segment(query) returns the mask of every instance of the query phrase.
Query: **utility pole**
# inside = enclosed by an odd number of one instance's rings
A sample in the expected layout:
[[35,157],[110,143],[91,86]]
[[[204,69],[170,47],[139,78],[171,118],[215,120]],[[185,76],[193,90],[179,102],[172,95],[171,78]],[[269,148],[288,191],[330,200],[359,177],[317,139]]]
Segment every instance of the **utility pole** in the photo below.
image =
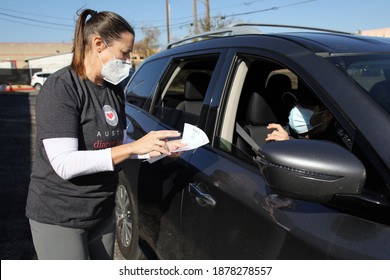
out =
[[199,32],[198,28],[197,11],[197,0],[193,0],[193,5],[192,9],[193,13],[193,22],[194,30],[194,34],[198,34]]
[[166,23],[167,29],[167,42],[169,45],[170,41],[170,9],[169,0],[166,0],[166,11],[167,25]]
[[204,31],[210,31],[211,27],[210,17],[210,13],[209,0],[204,0],[205,6],[205,26],[206,30]]

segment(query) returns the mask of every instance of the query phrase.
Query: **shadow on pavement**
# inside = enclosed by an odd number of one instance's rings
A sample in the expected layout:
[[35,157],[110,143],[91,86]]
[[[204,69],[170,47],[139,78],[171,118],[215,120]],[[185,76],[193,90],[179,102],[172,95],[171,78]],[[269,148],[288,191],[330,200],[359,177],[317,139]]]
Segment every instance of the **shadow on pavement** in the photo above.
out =
[[33,247],[28,220],[25,216],[25,206],[29,182],[33,153],[35,134],[35,96],[27,93],[3,94],[0,94],[0,141],[1,145],[0,154],[0,259],[5,260],[27,260],[36,259],[35,251]]

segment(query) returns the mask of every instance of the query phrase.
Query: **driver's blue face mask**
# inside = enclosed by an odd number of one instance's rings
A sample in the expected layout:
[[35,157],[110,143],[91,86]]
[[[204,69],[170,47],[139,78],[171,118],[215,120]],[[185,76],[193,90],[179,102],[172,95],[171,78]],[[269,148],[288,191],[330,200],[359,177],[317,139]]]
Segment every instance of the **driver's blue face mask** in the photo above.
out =
[[297,105],[290,111],[289,118],[289,126],[298,134],[302,134],[306,133],[316,127],[320,126],[323,122],[323,121],[313,125],[311,120],[312,120],[313,115],[321,114],[325,111],[322,111],[314,113],[314,111],[307,108],[302,107],[302,106]]

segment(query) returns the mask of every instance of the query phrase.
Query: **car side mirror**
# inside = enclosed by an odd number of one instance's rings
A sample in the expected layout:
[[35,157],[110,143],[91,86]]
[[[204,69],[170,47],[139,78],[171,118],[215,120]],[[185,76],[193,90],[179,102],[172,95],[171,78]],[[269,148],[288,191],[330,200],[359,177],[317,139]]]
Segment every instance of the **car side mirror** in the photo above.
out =
[[269,187],[276,192],[288,197],[324,203],[328,202],[335,194],[360,194],[364,185],[366,177],[366,171],[364,165],[350,152],[341,146],[332,142],[320,140],[290,140],[284,141],[270,142],[263,145],[259,159],[261,172]]

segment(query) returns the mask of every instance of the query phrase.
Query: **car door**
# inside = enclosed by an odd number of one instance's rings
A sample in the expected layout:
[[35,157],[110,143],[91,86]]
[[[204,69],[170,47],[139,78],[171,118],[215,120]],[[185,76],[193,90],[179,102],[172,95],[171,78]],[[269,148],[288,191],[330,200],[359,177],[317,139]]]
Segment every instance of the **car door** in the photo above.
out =
[[[258,259],[276,256],[286,236],[284,230],[273,222],[270,216],[270,209],[263,198],[267,197],[267,189],[260,176],[259,169],[219,149],[207,145],[207,147],[198,148],[191,158],[188,170],[190,179],[183,191],[183,195],[180,245],[183,259]],[[237,78],[231,87],[232,92],[239,88],[242,81],[238,77],[244,75],[240,68],[235,75],[226,70],[219,77],[222,84],[233,77]],[[214,146],[221,147],[225,146],[223,140],[215,139]],[[225,67],[229,69],[234,57],[230,56],[225,62]],[[214,97],[213,102],[218,102]],[[222,75],[231,75],[231,77]]]
[[[151,68],[151,76],[157,69],[164,69],[155,86],[152,95],[141,89],[151,77],[145,76],[148,72],[141,68],[134,77],[127,88],[128,98],[135,106],[127,106],[126,112],[130,123],[128,130],[129,135],[136,139],[153,130],[172,129],[183,131],[184,122],[199,126],[202,121],[200,117],[203,105],[214,78],[214,70],[221,61],[219,52],[215,52],[211,54],[195,52],[184,56],[172,56],[166,66],[160,67],[166,62],[161,62],[158,68],[150,62],[142,67]],[[136,162],[131,166],[127,166],[125,170],[133,170],[136,188],[135,193],[138,200],[139,231],[142,242],[156,254],[155,258],[166,259],[180,259],[179,242],[180,232],[181,192],[189,180],[186,168],[188,160],[192,155],[191,151],[172,157],[165,157],[153,163],[145,162]],[[146,110],[139,110],[141,106]]]
[[[214,125],[216,129],[212,146],[200,148],[193,154],[188,167],[190,180],[183,191],[181,226],[181,249],[183,259],[323,259],[336,258],[349,259],[384,258],[388,255],[383,247],[389,237],[389,228],[379,223],[350,214],[343,207],[323,204],[283,196],[267,187],[257,164],[244,148],[239,147],[236,137],[236,123],[241,110],[239,104],[243,96],[236,96],[247,90],[254,90],[246,85],[246,79],[254,73],[258,74],[252,81],[265,83],[260,88],[264,90],[267,78],[259,76],[265,72],[270,73],[275,69],[286,69],[292,72],[295,66],[287,67],[288,61],[273,54],[243,50],[237,51],[232,50],[231,57],[226,63],[231,63],[230,75],[221,78],[227,86],[224,99],[220,99],[219,114]],[[257,65],[255,72],[251,71],[251,65]],[[284,64],[275,63],[279,58]],[[298,69],[300,79],[302,73]]]

